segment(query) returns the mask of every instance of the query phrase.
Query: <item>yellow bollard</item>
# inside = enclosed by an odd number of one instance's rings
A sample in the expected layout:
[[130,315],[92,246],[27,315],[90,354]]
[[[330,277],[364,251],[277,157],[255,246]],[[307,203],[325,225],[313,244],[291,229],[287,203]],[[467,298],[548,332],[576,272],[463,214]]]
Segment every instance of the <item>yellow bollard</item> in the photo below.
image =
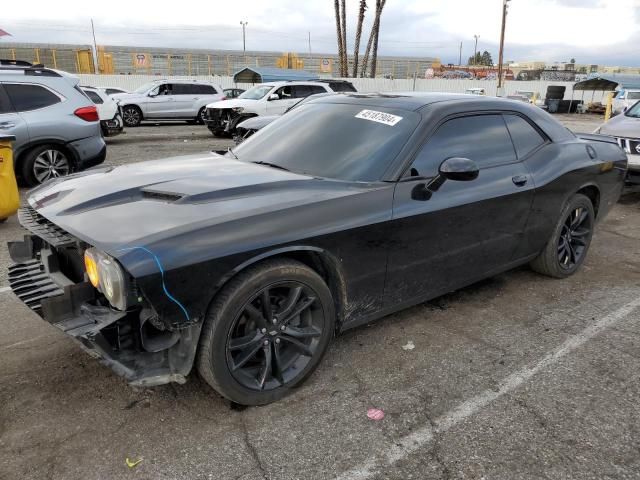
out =
[[609,92],[607,100],[607,102],[604,121],[606,122],[611,118],[612,110],[612,104],[615,93],[616,92]]
[[12,142],[15,141],[15,137],[10,135],[4,135],[0,134],[0,223],[4,222],[7,218],[15,213],[19,206],[19,195],[13,165],[13,155]]

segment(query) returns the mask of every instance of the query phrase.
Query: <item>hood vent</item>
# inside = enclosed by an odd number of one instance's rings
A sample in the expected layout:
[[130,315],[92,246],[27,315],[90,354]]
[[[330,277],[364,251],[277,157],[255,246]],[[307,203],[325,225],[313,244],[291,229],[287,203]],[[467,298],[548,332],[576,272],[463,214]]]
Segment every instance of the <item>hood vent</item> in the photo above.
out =
[[175,202],[183,198],[183,195],[174,193],[167,192],[155,191],[143,190],[142,193],[143,198],[153,200],[167,202]]

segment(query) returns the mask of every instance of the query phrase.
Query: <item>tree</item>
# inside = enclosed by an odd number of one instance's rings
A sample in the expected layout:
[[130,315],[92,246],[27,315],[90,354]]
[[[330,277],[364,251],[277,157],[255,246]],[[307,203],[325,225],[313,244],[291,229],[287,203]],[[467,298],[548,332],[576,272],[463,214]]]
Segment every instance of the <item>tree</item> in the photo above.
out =
[[491,54],[486,50],[483,53],[477,52],[474,58],[474,56],[469,57],[467,64],[472,65],[492,66],[493,62]]
[[361,77],[365,77],[366,75],[369,57],[371,49],[375,42],[374,58],[372,61],[372,72],[375,76],[375,63],[377,60],[377,39],[379,28],[381,12],[385,4],[386,0],[376,0],[376,9],[375,16],[364,57],[363,60],[361,70]]
[[366,0],[360,0],[360,4],[356,32],[354,49],[353,68],[353,77],[357,77],[358,73],[359,50],[364,19],[367,6],[366,4]]
[[346,23],[346,0],[341,0],[341,20],[343,49],[342,62],[342,77],[348,77],[348,59],[347,46]]
[[571,64],[575,64],[576,62],[575,58],[571,58],[570,62]]
[[343,30],[341,26],[340,4],[340,0],[334,0],[335,16],[336,20],[337,40],[338,48],[339,62],[340,76],[344,77],[346,73],[342,70],[344,65],[343,58],[346,53],[344,39],[342,35]]

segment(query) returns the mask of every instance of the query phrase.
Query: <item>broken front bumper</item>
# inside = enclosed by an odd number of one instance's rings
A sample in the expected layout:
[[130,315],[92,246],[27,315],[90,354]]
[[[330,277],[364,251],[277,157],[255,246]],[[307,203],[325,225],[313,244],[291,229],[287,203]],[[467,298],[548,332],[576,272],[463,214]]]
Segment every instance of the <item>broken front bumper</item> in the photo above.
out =
[[[17,263],[9,268],[9,283],[16,296],[42,318],[74,339],[92,356],[125,378],[133,385],[148,386],[173,382],[184,383],[194,361],[201,323],[194,324],[179,330],[163,330],[155,320],[152,308],[138,308],[128,311],[119,311],[112,308],[89,282],[81,281],[75,282],[68,277],[70,258],[76,248],[64,242],[55,246],[37,236],[29,235],[21,242],[9,242],[10,257]],[[51,234],[52,226],[45,231],[41,227],[47,223],[44,219],[38,226],[43,236]],[[34,227],[23,221],[26,216],[22,211],[21,222],[25,228]],[[63,232],[54,232],[64,240]]]

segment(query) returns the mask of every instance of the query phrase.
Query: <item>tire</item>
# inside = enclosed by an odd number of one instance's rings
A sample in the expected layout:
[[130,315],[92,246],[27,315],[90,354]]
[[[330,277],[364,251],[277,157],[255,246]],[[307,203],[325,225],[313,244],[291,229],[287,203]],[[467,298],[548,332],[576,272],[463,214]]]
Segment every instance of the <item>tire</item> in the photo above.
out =
[[44,145],[34,148],[27,152],[24,156],[21,167],[21,174],[22,178],[27,185],[31,187],[38,185],[51,178],[62,177],[68,175],[72,170],[72,163],[68,152],[55,145]]
[[5,223],[8,219],[9,218],[0,218],[0,224]]
[[544,250],[530,264],[532,269],[537,272],[555,278],[565,278],[575,273],[583,263],[589,248],[592,237],[595,220],[594,208],[590,199],[583,194],[575,194],[567,203],[563,209],[558,222]]
[[197,124],[202,125],[205,123],[204,120],[206,109],[206,107],[202,107],[198,112],[197,117],[196,115],[195,121]]
[[134,105],[127,105],[122,109],[123,122],[126,127],[135,127],[139,126],[143,118],[140,108]]
[[[280,399],[307,379],[319,364],[333,336],[335,328],[335,308],[329,288],[317,273],[302,263],[287,259],[275,259],[262,262],[240,273],[225,286],[208,308],[199,342],[197,368],[202,378],[216,391],[231,401],[243,405],[264,405]],[[266,316],[273,316],[272,323],[265,320]],[[266,304],[274,311],[264,309]],[[294,316],[300,308],[302,313]],[[262,301],[268,297],[268,304]]]

